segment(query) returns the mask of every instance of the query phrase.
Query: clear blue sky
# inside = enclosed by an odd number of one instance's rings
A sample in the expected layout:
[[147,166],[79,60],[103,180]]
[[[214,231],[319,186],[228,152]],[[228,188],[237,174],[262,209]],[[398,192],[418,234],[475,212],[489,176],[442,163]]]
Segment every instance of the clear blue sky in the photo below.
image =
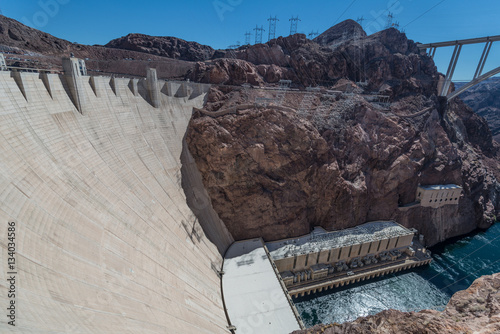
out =
[[[0,0],[0,8],[5,15],[61,38],[84,44],[104,44],[113,39],[131,33],[141,33],[159,36],[172,36],[209,45],[215,48],[224,48],[239,41],[244,44],[245,32],[261,25],[266,29],[263,40],[266,41],[269,27],[268,18],[275,15],[280,19],[277,26],[277,36],[289,34],[291,16],[299,15],[298,31],[307,34],[316,30],[321,33],[336,23],[349,18],[354,19],[363,16],[365,30],[372,34],[384,26],[388,11],[392,11],[397,21],[404,27],[409,38],[421,42],[434,42],[495,35],[500,35],[500,0],[327,0],[309,1],[287,0],[179,0],[175,1],[165,0],[132,1],[128,0]],[[482,47],[465,47],[455,75],[455,79],[466,79],[472,76]],[[438,49],[436,60],[440,71],[445,71],[452,49]],[[500,58],[500,42],[494,45],[486,70],[499,66],[494,60]]]

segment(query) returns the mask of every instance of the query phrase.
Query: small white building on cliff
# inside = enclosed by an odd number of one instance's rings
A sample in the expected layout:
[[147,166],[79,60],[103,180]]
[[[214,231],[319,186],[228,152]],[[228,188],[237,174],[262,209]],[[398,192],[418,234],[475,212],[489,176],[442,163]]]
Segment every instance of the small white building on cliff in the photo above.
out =
[[421,207],[428,207],[437,208],[441,207],[445,205],[458,205],[459,200],[462,193],[462,187],[452,184],[446,185],[433,185],[419,186],[417,189],[417,194],[416,198],[420,203]]

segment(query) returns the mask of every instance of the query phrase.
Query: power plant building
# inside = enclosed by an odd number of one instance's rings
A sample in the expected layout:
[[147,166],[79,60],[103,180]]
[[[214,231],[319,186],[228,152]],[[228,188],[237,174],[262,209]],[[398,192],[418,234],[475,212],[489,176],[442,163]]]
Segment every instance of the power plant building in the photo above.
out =
[[403,253],[408,253],[414,236],[414,232],[392,221],[369,222],[356,227],[338,231],[328,232],[317,226],[313,232],[302,237],[271,242],[266,244],[272,258],[286,285],[289,286],[300,282],[325,278],[330,274],[349,270],[386,261],[395,260],[401,257]]

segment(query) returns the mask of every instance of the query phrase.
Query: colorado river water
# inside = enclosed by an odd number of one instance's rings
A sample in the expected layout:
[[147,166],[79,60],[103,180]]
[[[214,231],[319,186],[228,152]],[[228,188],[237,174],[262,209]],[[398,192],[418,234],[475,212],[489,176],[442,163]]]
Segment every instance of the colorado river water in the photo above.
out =
[[465,289],[477,278],[484,275],[500,272],[500,223],[496,223],[489,230],[446,242],[431,249],[433,261],[430,265],[366,282],[350,285],[346,288],[338,289],[294,299],[296,305],[307,327],[322,323],[340,323],[354,320],[359,317],[374,314],[386,309],[397,309],[403,311],[417,311],[430,308],[440,310],[444,309],[450,298],[455,292]]

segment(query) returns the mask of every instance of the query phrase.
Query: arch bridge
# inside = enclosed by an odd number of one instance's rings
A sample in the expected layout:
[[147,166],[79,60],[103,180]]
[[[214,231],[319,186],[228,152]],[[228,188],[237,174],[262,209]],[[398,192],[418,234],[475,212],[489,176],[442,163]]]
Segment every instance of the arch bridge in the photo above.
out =
[[[500,41],[500,35],[497,36],[485,37],[452,41],[423,44],[417,44],[420,50],[425,50],[430,57],[433,59],[438,48],[454,46],[455,47],[450,61],[444,82],[439,91],[439,96],[446,96],[450,100],[456,97],[465,91],[477,84],[499,73],[500,73],[500,66],[488,72],[483,74],[484,68],[494,42]],[[449,92],[450,87],[460,54],[464,45],[481,44],[485,42],[485,45],[473,78],[470,82],[453,92]]]

